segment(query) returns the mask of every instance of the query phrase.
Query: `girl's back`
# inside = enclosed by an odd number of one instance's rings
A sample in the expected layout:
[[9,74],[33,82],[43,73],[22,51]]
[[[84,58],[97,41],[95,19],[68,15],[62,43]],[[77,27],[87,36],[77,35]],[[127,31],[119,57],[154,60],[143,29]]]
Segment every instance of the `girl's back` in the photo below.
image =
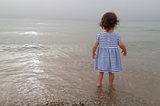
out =
[[99,34],[99,35],[96,36],[96,40],[98,41],[99,45],[99,47],[117,47],[118,45],[118,41],[120,41],[121,37],[118,33],[114,32],[107,32],[103,31],[105,32]]

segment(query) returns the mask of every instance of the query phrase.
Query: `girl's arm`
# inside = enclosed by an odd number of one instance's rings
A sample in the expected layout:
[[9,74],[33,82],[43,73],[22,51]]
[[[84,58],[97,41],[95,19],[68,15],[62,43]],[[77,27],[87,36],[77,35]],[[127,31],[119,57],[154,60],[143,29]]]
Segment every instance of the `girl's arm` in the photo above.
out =
[[93,45],[92,50],[92,58],[95,59],[95,54],[96,56],[95,52],[99,44],[97,41],[97,39]]
[[125,46],[122,41],[121,39],[118,43],[119,47],[122,49],[122,52],[120,52],[124,55],[122,56],[125,56],[127,55],[127,51]]

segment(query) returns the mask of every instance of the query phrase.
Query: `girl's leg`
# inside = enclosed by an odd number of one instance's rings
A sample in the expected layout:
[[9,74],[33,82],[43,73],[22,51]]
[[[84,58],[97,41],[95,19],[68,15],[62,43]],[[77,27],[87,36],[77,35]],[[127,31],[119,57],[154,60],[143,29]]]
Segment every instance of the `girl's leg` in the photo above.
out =
[[113,86],[114,77],[114,73],[110,72],[108,72],[109,74],[109,86]]
[[98,81],[97,86],[101,86],[101,84],[103,77],[104,72],[100,72],[100,70],[97,75],[97,79]]

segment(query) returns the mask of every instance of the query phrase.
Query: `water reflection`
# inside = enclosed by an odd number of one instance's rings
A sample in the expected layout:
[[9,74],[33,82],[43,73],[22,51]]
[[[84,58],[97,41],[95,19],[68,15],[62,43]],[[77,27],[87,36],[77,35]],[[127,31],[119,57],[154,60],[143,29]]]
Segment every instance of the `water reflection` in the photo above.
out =
[[20,35],[37,35],[38,33],[34,31],[30,31],[26,32],[20,33]]
[[132,105],[137,106],[152,106],[152,104],[140,97],[138,97],[132,94],[128,93],[124,91],[118,91],[113,87],[108,87],[106,91],[105,92],[104,88],[100,87],[97,87],[97,90],[95,94],[95,98],[94,102],[95,100],[94,104],[96,105],[109,106],[129,106],[127,105],[132,106]]
[[121,101],[117,98],[116,92],[115,94],[116,89],[113,87],[108,87],[107,91],[105,91],[101,88],[103,87],[97,87],[95,102],[96,104],[103,105],[112,106],[117,105],[115,106],[120,105],[121,105]]

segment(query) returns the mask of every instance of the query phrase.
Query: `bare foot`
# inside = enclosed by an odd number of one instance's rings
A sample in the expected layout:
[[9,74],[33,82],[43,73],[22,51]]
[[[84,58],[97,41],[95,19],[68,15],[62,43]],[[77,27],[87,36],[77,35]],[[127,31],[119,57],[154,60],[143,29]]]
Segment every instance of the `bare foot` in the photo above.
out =
[[113,83],[108,85],[111,87],[113,87]]
[[115,88],[113,86],[109,86],[108,89],[109,92],[115,91]]
[[97,84],[97,87],[101,87],[101,84]]

